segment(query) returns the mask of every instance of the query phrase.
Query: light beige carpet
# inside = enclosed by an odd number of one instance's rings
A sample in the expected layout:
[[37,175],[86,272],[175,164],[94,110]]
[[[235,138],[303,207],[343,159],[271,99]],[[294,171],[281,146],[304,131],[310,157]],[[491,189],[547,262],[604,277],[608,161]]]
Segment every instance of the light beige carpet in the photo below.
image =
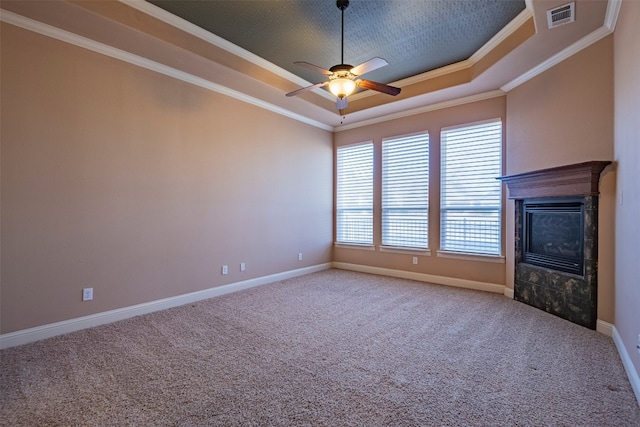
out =
[[457,426],[640,426],[640,411],[611,338],[498,295],[338,270],[330,270],[1,351],[0,426],[17,426]]

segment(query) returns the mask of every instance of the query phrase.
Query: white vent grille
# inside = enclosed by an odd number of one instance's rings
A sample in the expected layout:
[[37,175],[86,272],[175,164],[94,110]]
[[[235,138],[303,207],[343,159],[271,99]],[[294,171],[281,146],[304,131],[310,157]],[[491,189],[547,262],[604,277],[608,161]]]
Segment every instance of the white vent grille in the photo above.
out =
[[553,28],[570,23],[575,21],[575,1],[561,6],[548,10],[547,11],[547,15],[548,25],[549,29]]

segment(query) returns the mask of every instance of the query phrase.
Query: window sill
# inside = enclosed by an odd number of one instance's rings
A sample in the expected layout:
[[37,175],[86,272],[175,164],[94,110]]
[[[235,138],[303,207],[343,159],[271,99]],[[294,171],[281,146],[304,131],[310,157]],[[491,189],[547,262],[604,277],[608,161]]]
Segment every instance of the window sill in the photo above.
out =
[[380,252],[411,254],[425,256],[431,256],[431,249],[413,248],[400,247],[388,246],[379,246],[378,248]]
[[505,263],[505,256],[489,255],[457,252],[437,250],[437,255],[438,257],[455,259],[464,260],[485,262],[496,263]]
[[371,251],[375,251],[375,247],[374,245],[364,244],[348,243],[334,242],[334,247],[336,248],[349,249],[355,249]]

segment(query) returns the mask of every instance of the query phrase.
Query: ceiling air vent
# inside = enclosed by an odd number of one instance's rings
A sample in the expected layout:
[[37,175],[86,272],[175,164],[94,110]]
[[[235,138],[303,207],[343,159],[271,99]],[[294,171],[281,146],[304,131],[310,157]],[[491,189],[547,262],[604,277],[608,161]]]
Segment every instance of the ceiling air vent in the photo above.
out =
[[547,15],[548,25],[549,29],[573,22],[574,22],[575,18],[575,2],[572,2],[565,5],[560,6],[549,10],[547,10]]

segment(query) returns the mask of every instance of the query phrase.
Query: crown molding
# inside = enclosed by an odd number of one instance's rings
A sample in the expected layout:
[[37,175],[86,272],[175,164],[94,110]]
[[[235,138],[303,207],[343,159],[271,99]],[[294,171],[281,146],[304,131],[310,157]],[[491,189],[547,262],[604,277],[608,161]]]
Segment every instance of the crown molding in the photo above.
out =
[[[163,22],[191,35],[199,38],[234,55],[250,62],[264,69],[280,76],[302,87],[309,86],[313,84],[290,72],[212,33],[187,21],[182,18],[170,13],[159,7],[153,4],[143,0],[118,0],[119,2],[137,10]],[[334,100],[333,96],[325,90],[314,90],[314,92],[328,99]]]
[[333,128],[334,132],[339,132],[384,122],[397,119],[433,111],[485,100],[494,98],[506,95],[502,90],[495,90],[469,96],[427,105],[386,115],[380,117],[359,121],[355,123],[346,125],[341,125]]
[[[530,11],[533,17],[533,9],[534,11],[533,4],[533,0],[525,0],[525,5],[526,9]],[[535,18],[534,21],[535,32],[538,33],[538,28]]]
[[511,81],[500,87],[501,90],[508,92],[544,72],[561,62],[595,43],[614,32],[615,26],[618,16],[622,0],[608,0],[607,9],[603,26],[598,28],[540,64]]
[[532,9],[527,7],[501,30],[471,56],[469,60],[474,64],[478,62],[497,47],[512,34],[516,31],[530,19],[533,17],[533,13]]
[[[457,72],[458,71],[466,69],[472,66],[474,64],[468,59],[442,67],[397,81],[390,83],[390,85],[402,88],[421,82]],[[374,91],[368,90],[349,96],[349,101],[354,101],[376,95],[378,93]]]
[[614,33],[616,23],[619,15],[620,7],[621,9],[622,0],[609,0],[608,3],[604,22],[604,26]]
[[184,32],[199,38],[215,46],[225,50],[237,56],[263,68],[279,75],[297,84],[304,85],[310,85],[311,83],[284,69],[208,31],[189,22],[182,18],[172,14],[153,4],[143,0],[118,0],[119,2],[183,31]]
[[[105,55],[131,64],[157,72],[242,101],[327,131],[338,132],[441,109],[501,96],[610,34],[614,31],[622,0],[608,0],[604,25],[542,63],[497,89],[492,91],[406,110],[346,125],[332,126],[202,78],[122,50],[95,41],[3,9],[0,10],[0,21]],[[243,49],[152,4],[142,0],[118,0],[119,2],[201,39],[301,86],[310,85],[307,81]],[[402,87],[406,86],[468,68],[480,60],[521,25],[533,16],[530,0],[526,0],[526,9],[468,59],[415,76],[400,80],[392,84]],[[370,90],[350,96],[351,101],[374,95]],[[334,100],[333,96],[324,90],[313,91],[328,99]]]
[[611,31],[604,27],[599,27],[599,28],[551,57],[513,80],[500,87],[501,90],[508,92],[548,70],[554,66],[574,55],[610,34],[611,34]]
[[331,132],[334,128],[328,125],[259,99],[191,74],[122,50],[84,37],[6,10],[1,10],[0,21],[67,43],[143,68],[195,85],[214,92],[219,93],[290,118]]
[[[457,72],[461,70],[468,69],[472,67],[496,48],[513,33],[530,19],[533,15],[532,9],[528,6],[524,10],[504,27],[479,49],[467,59],[423,73],[390,83],[392,86],[396,86],[401,88],[439,77]],[[376,93],[371,91],[364,91],[348,97],[354,101],[376,95]]]
[[[310,86],[312,83],[212,33],[162,9],[144,0],[117,0],[124,4],[185,32],[199,38],[280,76],[302,87]],[[400,88],[469,68],[479,61],[534,15],[532,9],[528,3],[526,8],[515,18],[504,27],[468,59],[414,76],[389,83]],[[350,96],[350,100],[356,101],[377,94],[371,91],[364,91]],[[326,90],[320,88],[312,91],[326,99],[335,100],[334,96]]]

